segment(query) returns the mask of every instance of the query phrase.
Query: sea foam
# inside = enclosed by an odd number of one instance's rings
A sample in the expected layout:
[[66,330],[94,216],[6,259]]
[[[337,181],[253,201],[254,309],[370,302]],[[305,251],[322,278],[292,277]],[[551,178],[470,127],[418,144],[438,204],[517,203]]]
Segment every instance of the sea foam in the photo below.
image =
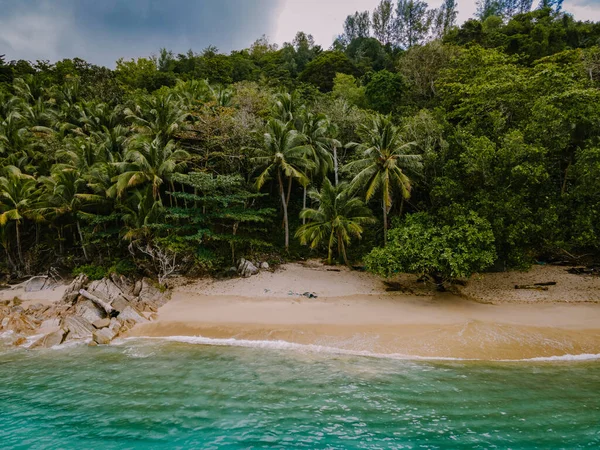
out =
[[[157,340],[200,345],[257,348],[263,349],[297,351],[311,353],[324,353],[342,355],[404,360],[459,361],[485,361],[481,359],[414,355],[394,353],[379,353],[366,350],[356,350],[313,344],[302,344],[279,340],[253,340],[229,338],[211,338],[200,336],[169,336],[167,337],[135,337],[123,339],[121,343],[134,340]],[[546,362],[569,361],[583,361],[600,360],[600,354],[585,354],[573,355],[567,354],[558,356],[540,357],[525,359],[500,359],[494,361],[503,362]]]

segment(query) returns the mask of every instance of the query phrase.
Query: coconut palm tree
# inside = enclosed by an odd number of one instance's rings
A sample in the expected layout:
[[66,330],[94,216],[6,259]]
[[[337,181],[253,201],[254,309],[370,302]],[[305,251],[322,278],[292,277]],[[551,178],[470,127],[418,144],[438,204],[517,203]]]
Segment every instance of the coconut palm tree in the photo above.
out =
[[267,126],[267,132],[263,135],[263,147],[255,150],[257,155],[251,159],[261,171],[255,182],[257,189],[261,189],[267,180],[273,177],[277,180],[284,218],[285,238],[285,248],[289,248],[288,202],[286,198],[284,186],[284,177],[288,178],[289,184],[294,178],[304,185],[309,182],[306,171],[314,167],[314,163],[308,159],[311,152],[310,147],[306,145],[306,137],[292,128],[290,123],[286,124],[276,119],[271,119]]
[[318,209],[308,208],[302,210],[300,217],[310,220],[296,231],[296,236],[304,246],[308,244],[312,250],[327,241],[328,255],[327,263],[332,264],[334,248],[337,244],[338,257],[342,258],[345,264],[349,264],[346,252],[346,246],[350,244],[352,237],[360,239],[363,231],[362,225],[375,222],[371,211],[359,198],[353,197],[346,182],[334,187],[329,179],[325,178],[320,192],[313,190],[310,193],[311,198],[318,203]]
[[101,203],[106,199],[102,196],[86,192],[87,184],[86,180],[77,169],[64,165],[57,164],[53,168],[51,176],[40,179],[45,189],[44,201],[45,207],[40,210],[54,218],[68,215],[70,223],[75,222],[78,235],[85,259],[89,260],[88,254],[84,239],[80,221],[83,205],[88,204]]
[[[325,177],[330,170],[334,168],[334,159],[329,149],[341,144],[330,136],[331,126],[327,118],[324,114],[315,114],[308,112],[304,112],[301,116],[300,120],[302,125],[301,128],[302,133],[306,136],[306,140],[311,150],[310,160],[314,161],[315,167],[311,174],[311,178],[314,176]],[[306,208],[306,200],[307,188],[305,184],[303,194],[303,208]],[[305,218],[302,222],[305,223]]]
[[137,186],[147,182],[152,185],[153,200],[160,200],[160,186],[166,181],[170,182],[173,174],[182,171],[186,166],[185,160],[189,158],[189,153],[179,148],[176,142],[172,140],[164,142],[159,136],[151,141],[143,140],[134,141],[125,154],[125,162],[115,163],[124,172],[114,178],[117,196],[121,196],[126,189]]
[[36,181],[34,177],[24,174],[17,167],[9,166],[5,168],[6,176],[0,177],[0,226],[4,226],[10,221],[15,221],[15,236],[17,245],[18,257],[20,264],[24,263],[22,252],[20,223],[31,213],[34,201],[37,197]]
[[125,108],[124,112],[128,118],[133,122],[135,130],[150,137],[150,140],[160,139],[165,143],[174,137],[180,130],[188,115],[181,102],[176,95],[170,94],[160,94],[156,95],[143,96],[140,102],[134,109]]
[[376,193],[380,192],[382,196],[382,202],[384,233],[384,243],[387,243],[388,214],[392,206],[394,190],[399,189],[404,200],[410,198],[411,181],[406,172],[415,171],[421,168],[421,156],[406,153],[414,143],[404,141],[398,128],[394,126],[389,117],[377,115],[370,123],[363,126],[357,131],[362,140],[360,144],[353,143],[349,144],[362,153],[363,158],[350,163],[345,167],[349,170],[358,172],[352,181],[353,188],[364,190],[366,202],[370,200]]

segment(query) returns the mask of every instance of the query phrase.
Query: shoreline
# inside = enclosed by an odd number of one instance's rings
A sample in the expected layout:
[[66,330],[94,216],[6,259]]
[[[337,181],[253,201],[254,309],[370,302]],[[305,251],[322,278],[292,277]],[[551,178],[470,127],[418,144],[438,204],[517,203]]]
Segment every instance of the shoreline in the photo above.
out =
[[[466,286],[453,293],[437,293],[432,285],[417,282],[415,275],[402,274],[391,280],[385,280],[365,272],[351,271],[344,267],[331,268],[314,261],[287,264],[273,271],[263,271],[249,278],[236,278],[223,280],[175,278],[171,280],[171,300],[159,308],[157,314],[145,312],[137,325],[130,325],[118,335],[123,338],[163,338],[195,342],[228,342],[232,345],[300,347],[367,356],[374,355],[407,359],[441,359],[511,361],[560,358],[567,355],[576,360],[581,355],[600,355],[600,277],[573,275],[558,267],[536,267],[528,272],[491,273],[473,276]],[[21,297],[21,308],[57,305],[67,286],[59,286],[41,291],[27,292],[22,288],[0,292],[0,301]],[[546,291],[514,290],[514,284],[531,284],[550,280],[557,282]],[[394,281],[397,290],[390,293],[386,281]]]
[[[341,351],[368,352],[385,355],[398,354],[420,358],[452,358],[486,360],[517,360],[600,353],[600,306],[591,295],[599,295],[600,291],[590,290],[587,281],[585,292],[575,292],[576,302],[553,300],[567,290],[567,283],[562,279],[562,291],[524,292],[536,300],[518,303],[512,298],[490,304],[470,300],[468,291],[461,296],[446,293],[436,293],[426,286],[416,285],[416,276],[401,276],[402,283],[411,293],[387,292],[381,279],[367,273],[351,272],[342,267],[336,272],[314,263],[287,265],[275,272],[265,272],[248,279],[185,281],[173,289],[172,300],[160,309],[157,321],[138,325],[127,333],[126,337],[198,337],[202,339],[235,339],[239,341],[283,341],[292,345],[319,346]],[[549,276],[548,271],[543,269],[527,274],[517,273],[499,274],[504,278]],[[317,298],[303,297],[302,292],[316,293]],[[497,287],[499,277],[495,274],[489,274]],[[578,278],[570,280],[572,284],[580,284]],[[553,269],[551,275],[555,277],[560,273]]]

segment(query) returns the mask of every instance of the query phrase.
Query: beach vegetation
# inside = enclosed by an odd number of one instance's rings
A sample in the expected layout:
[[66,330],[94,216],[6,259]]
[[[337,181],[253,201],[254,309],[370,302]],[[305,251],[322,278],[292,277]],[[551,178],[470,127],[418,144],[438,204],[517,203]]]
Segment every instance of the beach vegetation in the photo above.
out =
[[538,260],[600,258],[600,47],[600,24],[576,20],[551,2],[532,10],[530,4],[482,3],[479,16],[456,26],[456,2],[449,0],[434,10],[422,2],[382,0],[373,13],[361,11],[345,20],[344,32],[327,51],[305,32],[280,48],[263,37],[247,48],[224,54],[213,47],[179,54],[162,48],[155,55],[117,61],[115,70],[74,58],[51,62],[0,59],[0,273],[14,278],[55,268],[85,272],[92,278],[118,269],[115,260],[146,275],[166,277],[171,273],[213,273],[235,266],[240,258],[264,257],[274,261],[313,257],[353,264],[363,261],[369,270],[387,276],[403,270],[448,279],[490,269],[526,268]]

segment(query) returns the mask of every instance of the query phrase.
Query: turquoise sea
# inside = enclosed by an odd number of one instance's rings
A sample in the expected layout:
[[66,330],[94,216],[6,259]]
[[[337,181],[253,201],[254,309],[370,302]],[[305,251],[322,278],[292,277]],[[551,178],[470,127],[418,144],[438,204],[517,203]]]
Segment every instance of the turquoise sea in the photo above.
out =
[[266,448],[413,449],[566,448],[600,448],[600,361],[540,361],[495,363],[471,361],[421,361],[379,358],[303,350],[299,348],[261,348],[207,345],[161,340],[129,340],[117,345],[102,347],[76,346],[38,351],[0,349],[0,449],[117,449]]

